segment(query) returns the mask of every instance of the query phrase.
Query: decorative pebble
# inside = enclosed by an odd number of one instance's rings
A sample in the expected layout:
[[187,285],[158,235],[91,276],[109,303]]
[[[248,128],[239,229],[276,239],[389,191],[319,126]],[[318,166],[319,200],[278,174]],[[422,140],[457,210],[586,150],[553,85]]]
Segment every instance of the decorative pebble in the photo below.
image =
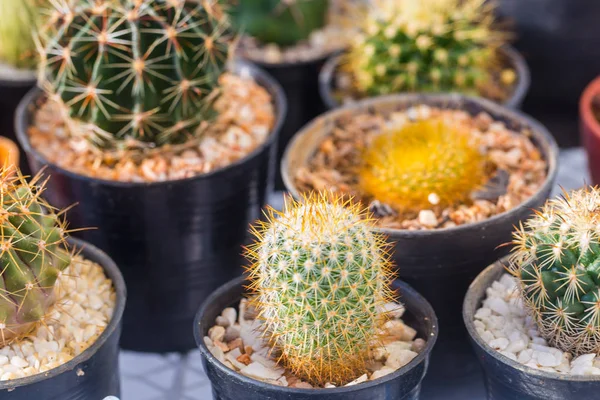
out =
[[483,306],[477,310],[474,316],[474,325],[481,338],[491,347],[510,359],[532,368],[569,375],[600,375],[600,358],[593,354],[584,354],[572,360],[571,355],[548,345],[547,341],[541,337],[534,321],[528,314],[519,296],[516,280],[508,274],[504,274],[500,279],[492,284],[486,291],[487,297],[483,302]]

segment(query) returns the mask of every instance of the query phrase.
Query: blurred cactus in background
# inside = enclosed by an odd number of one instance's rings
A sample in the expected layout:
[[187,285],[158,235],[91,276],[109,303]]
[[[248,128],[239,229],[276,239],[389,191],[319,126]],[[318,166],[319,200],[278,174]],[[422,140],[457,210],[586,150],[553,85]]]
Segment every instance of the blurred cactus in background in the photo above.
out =
[[356,91],[364,95],[374,96],[407,91],[440,92],[458,91],[467,94],[479,95],[493,89],[495,79],[508,86],[515,81],[514,70],[503,70],[496,50],[506,42],[507,34],[495,28],[494,2],[482,0],[376,0],[374,6],[369,9],[363,19],[363,30],[354,40],[343,67],[352,75]]
[[231,8],[232,19],[238,30],[243,32],[255,38],[264,43],[273,43],[283,47],[293,45],[308,38],[312,32],[325,26],[327,22],[329,7],[329,0],[235,0]]
[[34,0],[0,0],[0,62],[4,63],[19,69],[26,69],[30,70],[35,69],[37,62],[36,57],[36,51],[34,39],[34,32],[38,25],[40,18],[38,1]]

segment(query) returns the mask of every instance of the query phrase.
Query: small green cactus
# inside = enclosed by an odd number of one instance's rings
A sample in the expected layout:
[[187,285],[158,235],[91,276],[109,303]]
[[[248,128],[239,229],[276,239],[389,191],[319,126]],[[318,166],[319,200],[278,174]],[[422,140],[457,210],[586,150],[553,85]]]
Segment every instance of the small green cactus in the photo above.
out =
[[290,46],[308,38],[312,32],[324,26],[327,22],[329,0],[238,0],[231,10],[232,19],[240,31],[242,31],[264,43],[274,43],[280,46]]
[[48,315],[48,311],[55,301],[55,286],[58,276],[71,263],[71,255],[66,249],[65,228],[55,212],[40,196],[43,191],[43,184],[39,184],[39,177],[28,183],[14,168],[3,168],[0,172],[0,261],[1,268],[0,291],[0,344],[5,345],[27,334]]
[[42,85],[50,97],[62,103],[72,132],[87,138],[104,147],[112,147],[116,144],[137,143],[148,143],[152,146],[170,143],[181,143],[194,136],[201,123],[211,116],[211,105],[229,54],[231,41],[228,19],[222,12],[219,0],[80,0],[59,3],[49,21],[54,24],[41,39],[44,48],[40,50],[42,65],[41,77]]
[[33,36],[33,32],[38,25],[40,17],[38,12],[36,0],[0,0],[0,61],[17,68],[31,70],[35,69],[36,64],[35,53],[36,49]]
[[[456,91],[468,94],[478,95],[490,88],[497,62],[497,49],[506,41],[506,34],[494,29],[493,3],[482,0],[401,0],[387,1],[383,0],[379,6],[370,8],[365,18],[364,30],[355,39],[343,67],[353,78],[355,91],[363,95],[374,96],[407,91],[436,92]],[[511,80],[508,70],[503,76],[507,81]]]
[[515,246],[510,265],[510,270],[519,281],[524,302],[534,317],[542,336],[552,345],[575,356],[588,353],[600,353],[600,189],[595,187],[581,189],[549,201],[540,212],[519,228],[514,235]]
[[369,348],[377,338],[383,317],[379,307],[394,298],[389,284],[393,278],[385,239],[375,232],[372,220],[355,205],[327,195],[311,195],[300,202],[288,199],[283,214],[271,209],[265,222],[252,230],[258,242],[249,249],[248,256],[253,264],[249,269],[250,289],[255,292],[254,303],[258,310],[265,336],[269,341],[275,354],[280,354],[280,362],[294,374],[315,385],[333,384],[343,385],[363,374],[370,359]]

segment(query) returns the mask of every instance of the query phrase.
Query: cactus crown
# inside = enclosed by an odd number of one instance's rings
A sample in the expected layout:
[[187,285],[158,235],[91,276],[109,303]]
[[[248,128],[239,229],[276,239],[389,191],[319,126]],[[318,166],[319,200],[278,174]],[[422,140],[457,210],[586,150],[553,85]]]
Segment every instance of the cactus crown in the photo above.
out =
[[40,82],[50,98],[64,104],[65,117],[73,134],[79,134],[102,146],[129,145],[180,143],[195,135],[202,121],[211,117],[211,104],[230,51],[231,38],[227,18],[222,12],[219,0],[58,0],[52,3],[56,6],[40,43],[41,69]]
[[243,31],[262,42],[267,43],[274,43],[280,46],[290,46],[308,38],[313,31],[322,27],[326,24],[329,6],[329,0],[238,0],[231,13],[233,22],[238,26],[239,30]]
[[550,344],[574,355],[600,352],[600,189],[595,187],[581,189],[559,198],[549,200],[542,210],[529,220],[514,233],[514,248],[509,269],[519,281],[524,302],[534,317],[541,334]]
[[0,0],[0,60],[19,69],[34,69],[36,64],[36,60],[33,56],[36,50],[33,35],[33,30],[37,27],[39,20],[39,16],[36,7],[38,7],[35,0]]
[[1,267],[0,278],[0,344],[5,345],[27,334],[48,315],[48,310],[54,303],[55,284],[59,275],[71,262],[71,254],[66,250],[65,227],[54,211],[40,196],[43,191],[43,183],[39,185],[39,176],[28,183],[18,172],[11,168],[3,168],[0,172],[0,260]]
[[431,207],[432,203],[446,206],[467,200],[472,191],[483,185],[486,179],[486,161],[469,131],[459,125],[440,119],[432,119],[408,123],[400,128],[385,132],[375,137],[363,154],[363,163],[358,174],[360,191],[365,194],[396,208],[400,211],[417,211]]
[[[355,39],[346,60],[344,67],[354,78],[355,89],[358,93],[371,96],[407,91],[456,91],[476,95],[492,90],[492,72],[497,66],[497,49],[506,41],[506,34],[494,29],[493,3],[482,0],[396,0],[392,1],[380,1],[379,7],[371,7],[364,19],[365,23],[363,31]],[[504,75],[507,82],[511,80],[509,70]]]
[[373,221],[356,206],[334,197],[329,204],[326,195],[310,195],[299,202],[287,199],[284,213],[269,209],[266,220],[252,230],[258,242],[248,250],[248,258],[254,263],[249,269],[250,289],[255,292],[254,302],[263,321],[262,328],[275,353],[280,354],[280,362],[296,375],[315,385],[333,384],[343,385],[363,374],[370,358],[369,347],[378,337],[378,330],[385,317],[380,311],[381,305],[393,299],[390,283],[393,278],[385,238],[374,232]]

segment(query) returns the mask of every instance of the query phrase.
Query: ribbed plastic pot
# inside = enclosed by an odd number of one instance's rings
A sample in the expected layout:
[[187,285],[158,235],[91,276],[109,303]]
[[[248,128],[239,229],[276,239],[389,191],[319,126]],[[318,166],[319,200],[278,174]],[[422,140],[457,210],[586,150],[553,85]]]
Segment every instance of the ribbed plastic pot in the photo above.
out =
[[438,344],[432,355],[432,365],[426,378],[423,392],[425,397],[435,392],[437,397],[457,387],[465,387],[476,383],[481,371],[468,340],[461,316],[463,298],[470,283],[483,268],[506,254],[508,248],[498,246],[511,241],[513,226],[525,219],[548,198],[557,174],[558,152],[557,145],[548,131],[536,121],[521,113],[480,98],[468,97],[456,94],[404,94],[365,100],[330,112],[318,118],[297,135],[286,151],[282,164],[282,175],[287,188],[297,198],[299,193],[293,180],[297,170],[306,164],[316,151],[323,138],[330,133],[337,119],[347,115],[366,113],[388,113],[421,104],[444,108],[464,110],[473,115],[486,111],[494,120],[502,121],[510,128],[519,131],[524,128],[530,128],[532,141],[537,145],[548,164],[547,178],[540,189],[527,201],[508,211],[480,222],[444,229],[416,231],[392,229],[381,229],[394,244],[394,259],[399,271],[400,278],[410,284],[431,303],[439,319],[441,334]]
[[[16,79],[8,79],[0,75],[0,135],[4,136],[16,142],[17,141],[15,132],[14,119],[15,112],[20,102],[31,89],[36,86],[36,78],[34,73],[30,78]],[[25,154],[23,150],[19,148],[20,152],[20,168],[24,174],[29,174],[29,168]]]
[[131,297],[125,312],[124,329],[121,345],[126,349],[149,352],[167,352],[186,351],[195,348],[191,327],[198,307],[211,292],[224,283],[241,274],[243,260],[239,247],[247,241],[248,224],[261,216],[261,208],[266,202],[272,187],[277,136],[286,112],[285,99],[278,84],[264,72],[247,64],[237,63],[233,71],[242,74],[249,74],[272,95],[277,114],[276,124],[266,142],[248,156],[226,167],[210,173],[180,180],[150,183],[130,183],[100,180],[72,173],[48,162],[30,143],[27,132],[37,103],[42,97],[39,91],[31,92],[20,105],[16,120],[18,138],[27,155],[33,172],[45,167],[46,174],[50,176],[45,195],[52,205],[61,208],[77,203],[67,214],[72,228],[93,227],[98,229],[80,231],[77,235],[101,248],[114,258],[122,270]]
[[426,346],[410,363],[393,373],[373,381],[353,386],[328,389],[302,389],[283,387],[269,384],[246,377],[225,366],[212,355],[206,346],[203,339],[215,322],[215,318],[227,307],[237,307],[244,293],[244,278],[240,277],[224,285],[212,294],[203,304],[197,314],[194,326],[194,334],[201,353],[204,368],[212,384],[213,400],[239,400],[243,399],[262,400],[418,400],[422,381],[428,369],[430,353],[434,346],[438,335],[437,318],[431,306],[423,297],[407,284],[398,280],[393,283],[393,288],[400,292],[400,300],[407,309],[402,320],[417,331],[417,336],[426,340]]
[[280,133],[277,149],[278,153],[275,181],[275,189],[280,190],[284,189],[279,167],[282,155],[292,137],[308,122],[327,110],[319,94],[319,75],[323,66],[331,54],[328,54],[314,59],[292,63],[269,63],[256,60],[248,60],[268,72],[283,88],[288,104],[288,113]]
[[119,357],[119,340],[121,332],[122,318],[127,296],[124,280],[115,263],[106,254],[95,247],[78,239],[70,238],[69,245],[81,250],[81,255],[85,258],[97,263],[102,266],[107,277],[111,279],[116,295],[116,303],[112,318],[105,330],[90,347],[70,361],[45,373],[14,380],[0,382],[0,400],[100,400],[107,396],[120,396]]
[[[501,49],[501,55],[516,72],[518,79],[517,84],[511,97],[506,100],[503,105],[510,108],[520,109],[524,99],[529,89],[530,83],[530,72],[527,63],[521,54],[510,46],[506,46]],[[342,55],[338,55],[329,59],[322,69],[319,78],[319,91],[323,102],[328,109],[335,109],[342,105],[338,99],[333,95],[336,88],[336,81],[335,77],[340,65],[342,59]]]
[[593,100],[596,96],[600,97],[600,76],[588,85],[580,99],[579,110],[579,117],[581,138],[588,156],[588,163],[593,184],[600,184],[600,123],[592,111],[592,104]]
[[501,277],[505,272],[503,265],[506,265],[506,260],[502,260],[485,269],[471,284],[464,300],[463,316],[470,340],[481,363],[485,372],[485,379],[488,399],[492,400],[561,400],[584,399],[597,399],[600,392],[600,376],[571,376],[547,372],[531,368],[510,359],[491,348],[483,341],[477,332],[473,322],[475,312],[481,305],[486,294],[486,289],[491,286],[493,282]]

